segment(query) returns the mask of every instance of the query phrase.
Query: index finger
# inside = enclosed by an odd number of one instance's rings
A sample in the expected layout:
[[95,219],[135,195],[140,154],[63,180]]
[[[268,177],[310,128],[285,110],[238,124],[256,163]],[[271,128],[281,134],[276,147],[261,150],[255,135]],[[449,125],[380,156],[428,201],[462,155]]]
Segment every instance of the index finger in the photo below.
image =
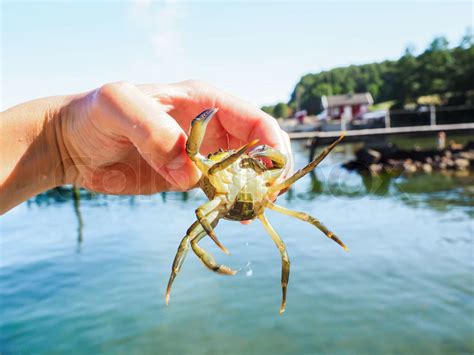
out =
[[[159,99],[162,104],[170,107],[170,113],[186,131],[196,113],[211,107],[217,107],[220,111],[216,114],[217,122],[209,124],[208,135],[213,129],[217,137],[222,136],[225,131],[231,136],[230,146],[238,146],[255,139],[259,139],[260,143],[269,145],[278,149],[292,162],[292,154],[287,134],[283,132],[274,118],[247,102],[212,86],[206,82],[196,81],[187,81],[178,83],[163,85],[141,85],[141,89],[148,94]],[[214,143],[218,142],[217,138]]]
[[276,119],[249,103],[232,95],[219,90],[209,85],[205,85],[205,89],[201,91],[201,94],[216,97],[215,106],[219,107],[219,111],[216,115],[221,125],[231,136],[240,141],[249,142],[255,139],[259,139],[260,143],[269,145],[281,151],[287,158],[287,163],[281,178],[284,178],[292,173],[294,165],[290,142],[288,134],[281,129]]
[[230,97],[222,98],[222,102],[216,103],[220,110],[217,116],[224,129],[240,140],[247,142],[258,138],[264,143],[272,146],[276,148],[283,148],[283,142],[280,133],[280,128],[276,120],[267,114],[251,105],[236,98]]
[[244,142],[248,142],[255,139],[259,139],[260,143],[269,145],[278,149],[286,155],[290,154],[287,145],[284,140],[280,126],[275,119],[261,110],[248,103],[229,94],[221,93],[216,103],[220,110],[217,115],[219,121],[224,129],[236,138]]

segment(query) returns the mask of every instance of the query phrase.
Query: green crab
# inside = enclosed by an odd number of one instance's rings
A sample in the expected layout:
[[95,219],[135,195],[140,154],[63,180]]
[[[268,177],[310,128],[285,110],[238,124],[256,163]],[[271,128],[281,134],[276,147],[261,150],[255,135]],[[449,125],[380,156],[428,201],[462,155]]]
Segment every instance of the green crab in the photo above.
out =
[[[287,285],[289,280],[290,262],[284,243],[265,216],[264,211],[267,208],[299,219],[312,224],[347,251],[348,249],[340,239],[330,231],[317,219],[305,213],[295,211],[276,205],[273,201],[278,194],[285,191],[298,180],[316,167],[345,136],[342,135],[309,164],[281,182],[276,182],[283,172],[286,162],[286,158],[280,151],[266,145],[255,146],[258,140],[253,141],[236,150],[225,151],[221,150],[206,157],[200,154],[199,150],[208,124],[218,109],[212,108],[204,111],[192,121],[191,130],[186,146],[186,151],[188,155],[202,173],[199,185],[210,200],[195,210],[197,220],[190,226],[180,244],[174,260],[166,293],[166,304],[168,304],[172,285],[183,264],[186,255],[190,247],[207,268],[217,273],[227,275],[234,275],[237,271],[233,270],[227,266],[217,263],[213,256],[199,245],[199,241],[207,235],[214,241],[221,250],[228,254],[228,250],[221,244],[216,235],[214,229],[221,218],[237,221],[246,221],[258,218],[278,248],[281,255],[282,265],[281,285],[282,289],[282,301],[280,309],[280,315],[285,311]],[[270,161],[272,164],[265,164],[264,160]]]

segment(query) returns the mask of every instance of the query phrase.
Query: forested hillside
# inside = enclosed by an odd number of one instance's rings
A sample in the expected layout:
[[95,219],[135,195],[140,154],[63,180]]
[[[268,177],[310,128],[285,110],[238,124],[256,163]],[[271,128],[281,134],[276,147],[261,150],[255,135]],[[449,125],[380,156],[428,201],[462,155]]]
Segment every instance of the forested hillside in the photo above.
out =
[[318,73],[304,75],[294,89],[289,102],[261,108],[276,117],[288,117],[297,109],[307,110],[309,114],[317,114],[322,110],[320,101],[321,95],[333,95],[351,93],[370,92],[374,99],[375,103],[393,100],[396,107],[413,102],[420,96],[437,94],[447,96],[462,98],[467,91],[474,90],[474,43],[471,29],[468,29],[457,46],[450,46],[445,37],[436,37],[422,53],[415,55],[413,49],[408,47],[402,57],[395,61],[386,61],[375,63],[336,68]]

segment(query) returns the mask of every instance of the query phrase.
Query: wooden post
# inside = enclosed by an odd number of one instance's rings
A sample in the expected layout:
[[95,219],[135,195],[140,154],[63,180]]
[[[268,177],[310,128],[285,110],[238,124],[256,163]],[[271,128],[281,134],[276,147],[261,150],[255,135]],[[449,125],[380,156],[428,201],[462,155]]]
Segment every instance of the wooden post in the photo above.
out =
[[436,124],[436,110],[434,105],[430,105],[430,124],[431,126],[435,126]]
[[390,128],[390,110],[387,110],[385,116],[385,128]]
[[311,144],[309,152],[309,161],[310,163],[313,159],[315,155],[317,143],[317,138],[315,137],[313,138],[312,139]]

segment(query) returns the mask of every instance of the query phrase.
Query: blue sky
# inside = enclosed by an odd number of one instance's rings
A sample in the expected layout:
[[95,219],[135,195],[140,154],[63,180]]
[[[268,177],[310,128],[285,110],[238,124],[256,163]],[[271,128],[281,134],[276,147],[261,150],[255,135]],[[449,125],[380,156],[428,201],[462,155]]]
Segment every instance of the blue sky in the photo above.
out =
[[136,83],[153,82],[173,82],[191,78],[204,80],[246,99],[257,105],[286,101],[301,75],[343,65],[364,63],[399,58],[407,44],[413,44],[417,51],[422,51],[436,35],[446,35],[452,44],[457,44],[467,27],[473,25],[473,3],[449,1],[428,2],[398,1],[295,2],[291,1],[268,2],[136,1],[51,1],[1,1],[1,78],[1,109],[6,108],[20,102],[37,97],[86,91],[111,81],[126,80]]

